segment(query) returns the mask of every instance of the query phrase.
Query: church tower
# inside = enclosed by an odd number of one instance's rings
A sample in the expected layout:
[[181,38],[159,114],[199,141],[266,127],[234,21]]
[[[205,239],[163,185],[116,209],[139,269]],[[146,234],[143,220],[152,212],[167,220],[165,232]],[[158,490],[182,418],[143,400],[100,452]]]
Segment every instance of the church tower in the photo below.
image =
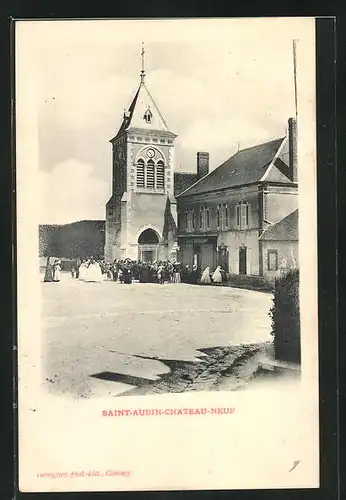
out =
[[125,110],[120,128],[115,137],[111,139],[113,168],[112,181],[112,195],[106,206],[106,227],[105,260],[109,262],[127,258],[146,261],[162,260],[174,258],[176,219],[176,203],[174,197],[174,141],[177,136],[169,130],[168,126],[156,104],[145,83],[144,48],[142,46],[142,69],[140,75],[140,84],[129,108]]

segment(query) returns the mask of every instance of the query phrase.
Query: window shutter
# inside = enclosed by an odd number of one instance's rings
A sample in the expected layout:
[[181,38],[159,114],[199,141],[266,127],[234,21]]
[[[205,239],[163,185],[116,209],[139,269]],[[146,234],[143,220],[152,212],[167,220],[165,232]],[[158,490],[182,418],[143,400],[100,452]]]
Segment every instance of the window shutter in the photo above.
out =
[[139,160],[137,166],[137,187],[144,187],[144,162],[143,160]]
[[236,222],[236,227],[239,228],[241,227],[241,205],[239,204],[237,204],[235,208],[236,208],[235,213],[236,211],[235,224]]
[[250,203],[247,204],[248,216],[248,222],[247,227],[250,228],[252,227],[252,211],[251,209],[252,207]]
[[237,246],[234,250],[234,269],[232,270],[234,274],[239,274],[239,249]]
[[160,161],[157,163],[156,178],[156,187],[159,189],[163,189],[164,187],[164,166],[162,161]]
[[146,187],[150,188],[154,188],[155,184],[155,179],[154,162],[151,160],[150,159],[147,163],[146,180]]
[[246,204],[244,203],[242,203],[240,207],[241,207],[241,229],[245,229],[246,227]]
[[197,229],[197,217],[196,210],[193,210],[193,230]]
[[224,229],[227,229],[229,226],[229,209],[228,204],[225,204],[224,207]]
[[248,275],[252,275],[252,262],[251,249],[249,246],[247,249],[247,273]]
[[206,209],[204,206],[202,209],[202,230],[205,231],[206,229]]

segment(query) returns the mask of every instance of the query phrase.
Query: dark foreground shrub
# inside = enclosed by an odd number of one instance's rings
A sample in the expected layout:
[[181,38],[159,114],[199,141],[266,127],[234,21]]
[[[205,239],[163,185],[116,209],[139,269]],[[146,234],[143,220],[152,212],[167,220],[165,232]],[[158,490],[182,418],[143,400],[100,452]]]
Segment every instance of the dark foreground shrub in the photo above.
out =
[[301,362],[300,320],[299,293],[299,270],[291,270],[286,274],[276,279],[274,289],[273,304],[269,313],[272,321],[272,333],[274,336],[275,358],[279,360],[297,363]]

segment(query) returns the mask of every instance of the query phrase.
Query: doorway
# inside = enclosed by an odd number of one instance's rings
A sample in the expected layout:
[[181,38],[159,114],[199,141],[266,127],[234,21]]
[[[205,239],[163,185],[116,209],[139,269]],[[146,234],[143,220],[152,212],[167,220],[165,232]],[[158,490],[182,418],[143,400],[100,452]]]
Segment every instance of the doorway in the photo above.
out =
[[239,274],[242,275],[246,275],[247,273],[247,249],[245,246],[239,248]]
[[140,235],[138,239],[138,260],[145,262],[151,263],[156,260],[158,256],[159,238],[157,234],[154,230],[149,228],[143,231]]
[[218,257],[218,264],[227,274],[229,271],[229,251],[227,247],[224,246],[219,248]]
[[152,250],[142,250],[142,257],[140,260],[151,263],[155,260],[154,257],[154,251]]

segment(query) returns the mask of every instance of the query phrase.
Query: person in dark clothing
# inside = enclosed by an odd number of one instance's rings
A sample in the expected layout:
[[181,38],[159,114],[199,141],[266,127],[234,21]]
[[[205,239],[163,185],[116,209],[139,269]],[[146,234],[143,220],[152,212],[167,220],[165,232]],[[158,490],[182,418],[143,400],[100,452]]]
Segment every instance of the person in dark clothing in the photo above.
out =
[[53,282],[53,277],[54,267],[50,262],[50,257],[47,257],[46,266],[45,271],[44,282]]
[[76,262],[76,267],[75,265],[76,273],[75,279],[76,278],[77,279],[79,279],[79,269],[81,264],[81,260],[79,258]]
[[198,269],[196,265],[194,265],[192,269],[191,276],[190,284],[196,284],[198,283],[198,279],[199,275]]
[[126,265],[123,271],[123,282],[126,284],[131,284],[132,282],[132,271],[130,267],[130,266]]

